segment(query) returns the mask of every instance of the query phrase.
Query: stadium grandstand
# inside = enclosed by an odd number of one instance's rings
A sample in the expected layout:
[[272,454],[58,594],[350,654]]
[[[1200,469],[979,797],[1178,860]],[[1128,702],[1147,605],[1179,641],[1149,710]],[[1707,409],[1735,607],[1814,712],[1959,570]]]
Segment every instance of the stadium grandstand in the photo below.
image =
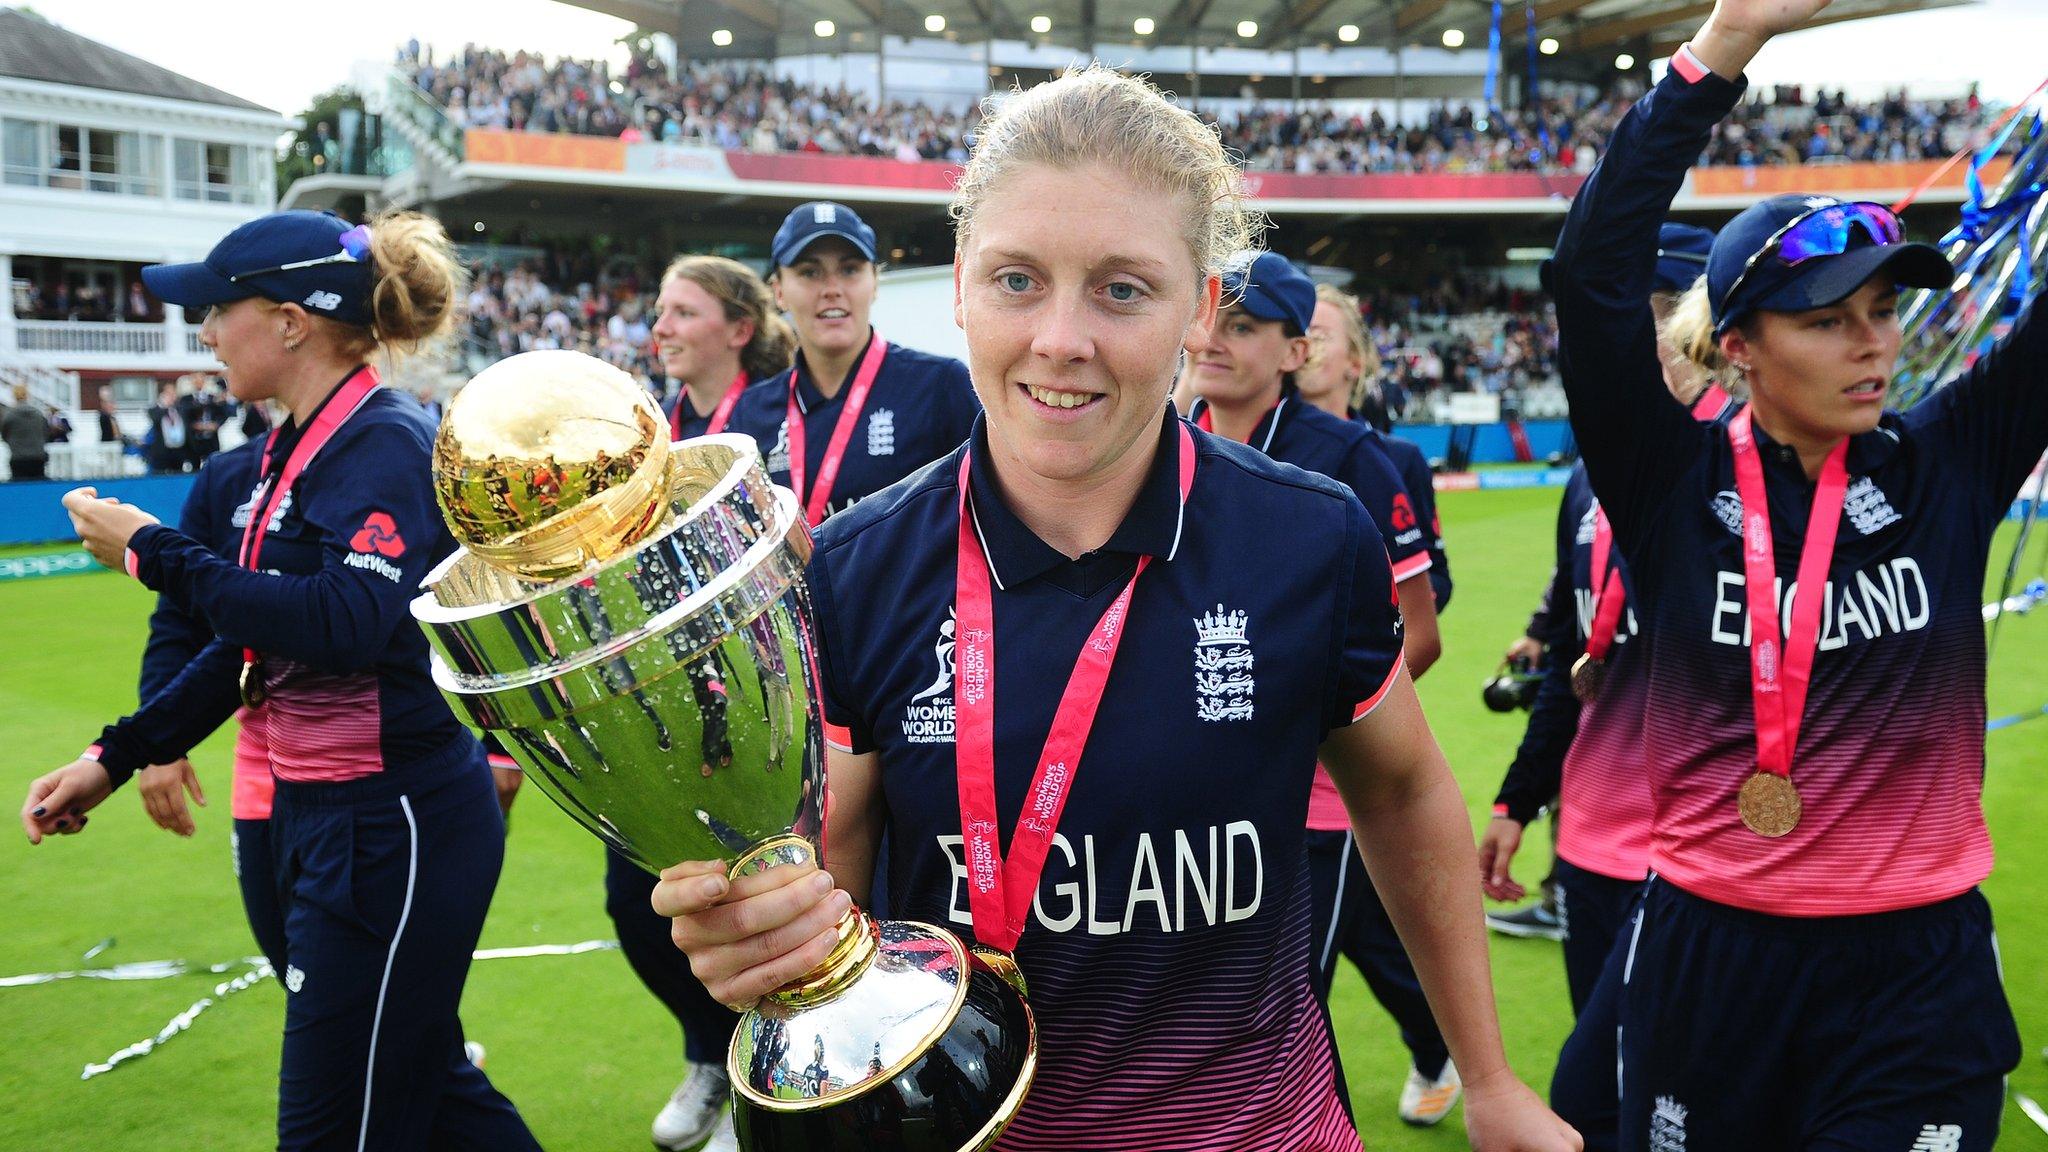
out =
[[[161,385],[189,392],[206,361],[193,317],[155,305],[135,289],[140,262],[196,256],[209,236],[272,207],[317,207],[360,217],[385,207],[422,207],[444,220],[477,272],[460,340],[439,377],[409,383],[440,394],[500,357],[541,347],[586,350],[663,387],[648,331],[659,269],[678,251],[715,252],[764,266],[767,236],[790,204],[824,196],[855,204],[878,230],[891,272],[877,319],[912,342],[957,355],[960,334],[944,320],[951,241],[944,208],[986,98],[1091,58],[1150,75],[1210,122],[1246,164],[1248,190],[1275,225],[1266,242],[1363,298],[1394,411],[1442,456],[1456,395],[1461,419],[1530,420],[1536,455],[1569,449],[1552,361],[1556,332],[1535,278],[1561,212],[1658,59],[1706,7],[1658,0],[1552,0],[1492,14],[1478,3],[1419,0],[1362,11],[1333,4],[1189,0],[1153,12],[1138,4],[937,3],[924,10],[872,0],[683,4],[620,0],[579,6],[631,20],[637,29],[603,60],[549,55],[542,46],[480,42],[452,49],[407,41],[342,77],[356,97],[300,124],[13,10],[0,63],[8,174],[0,196],[25,208],[34,245],[0,253],[12,305],[0,319],[0,373],[35,380],[37,395],[79,430],[108,397],[119,413],[132,471]],[[1799,186],[1892,200],[1921,184],[1956,149],[1978,143],[1993,115],[1969,90],[1850,101],[1842,92],[1783,87],[1758,93],[1718,131],[1677,201],[1680,214],[1711,222],[1768,193]],[[94,131],[36,110],[54,85],[83,100],[145,112],[130,131]],[[1840,22],[1942,4],[1842,0],[1824,18]],[[79,475],[115,465],[114,447],[79,443],[57,473]],[[1917,212],[1947,214],[1963,192],[1954,169],[1922,194]],[[266,151],[285,127],[299,130],[280,151],[275,190]]]

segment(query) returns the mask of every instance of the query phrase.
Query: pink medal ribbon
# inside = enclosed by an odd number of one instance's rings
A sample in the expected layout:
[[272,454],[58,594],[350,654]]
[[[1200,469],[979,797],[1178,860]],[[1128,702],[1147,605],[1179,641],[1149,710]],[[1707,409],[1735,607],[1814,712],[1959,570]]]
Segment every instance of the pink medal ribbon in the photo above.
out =
[[[716,405],[707,425],[706,435],[716,435],[724,430],[741,395],[749,384],[744,369],[734,377],[725,394]],[[671,418],[672,440],[683,439],[682,430],[684,406],[690,403],[686,389],[677,399],[676,409]]]
[[791,374],[785,424],[793,489],[804,502],[808,525],[815,528],[825,519],[831,491],[855,426],[881,367],[887,350],[887,344],[876,334],[872,338],[849,387],[849,391],[826,448],[814,486],[806,490],[806,457],[803,414],[798,402],[798,366]]
[[[1744,822],[1764,836],[1784,835],[1797,823],[1799,805],[1789,778],[1819,639],[1827,578],[1847,492],[1846,437],[1829,452],[1819,477],[1802,546],[1788,634],[1781,636],[1773,538],[1763,469],[1752,431],[1752,409],[1746,407],[1729,422],[1728,430],[1742,511],[1745,588],[1751,632],[1752,691],[1758,752],[1758,774],[1744,789]],[[1790,806],[1789,816],[1769,807],[1772,801]],[[1753,788],[1765,776],[1776,776],[1783,784],[1767,781]],[[1747,800],[1752,790],[1770,799]]]
[[1589,577],[1590,590],[1596,605],[1594,617],[1587,637],[1585,652],[1595,660],[1605,660],[1613,646],[1626,599],[1624,584],[1611,566],[1612,528],[1603,510],[1596,502],[1594,506],[1595,526]]
[[[1141,555],[1132,577],[1100,619],[1082,649],[1062,695],[1005,860],[1001,851],[995,790],[993,676],[995,665],[993,602],[990,573],[973,526],[969,502],[971,450],[962,454],[959,476],[959,535],[956,571],[956,758],[959,796],[974,933],[978,942],[1011,952],[1021,937],[1056,829],[1073,784],[1119,646],[1135,586],[1153,558]],[[1195,468],[1195,447],[1185,427],[1180,428],[1179,484],[1183,504],[1191,491]]]
[[[381,385],[375,369],[366,365],[357,369],[330,396],[292,448],[279,473],[272,475],[274,460],[272,454],[282,427],[273,427],[264,445],[260,477],[250,500],[250,520],[246,523],[238,553],[239,566],[256,571],[268,524],[277,513],[285,497],[309,463]],[[261,656],[253,649],[244,648],[243,692],[245,705],[252,708],[262,703]]]

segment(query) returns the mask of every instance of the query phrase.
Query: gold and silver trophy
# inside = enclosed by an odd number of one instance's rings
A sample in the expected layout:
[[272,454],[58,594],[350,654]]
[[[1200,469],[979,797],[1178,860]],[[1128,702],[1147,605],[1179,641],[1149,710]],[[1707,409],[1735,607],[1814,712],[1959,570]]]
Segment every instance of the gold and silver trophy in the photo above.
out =
[[[481,372],[450,403],[434,448],[435,487],[444,516],[461,548],[432,572],[411,609],[431,640],[433,678],[461,714],[497,736],[533,782],[576,821],[650,872],[683,860],[730,859],[730,877],[819,857],[826,785],[804,568],[812,544],[796,496],[771,484],[751,438],[722,434],[670,444],[666,420],[648,392],[626,373],[579,352],[547,351],[516,355]],[[891,1150],[941,1152],[990,1148],[1022,1102],[1037,1062],[1036,1030],[1014,962],[926,923],[873,920],[856,906],[838,924],[839,944],[822,964],[742,1015],[728,1055],[736,1133],[749,1152]]]

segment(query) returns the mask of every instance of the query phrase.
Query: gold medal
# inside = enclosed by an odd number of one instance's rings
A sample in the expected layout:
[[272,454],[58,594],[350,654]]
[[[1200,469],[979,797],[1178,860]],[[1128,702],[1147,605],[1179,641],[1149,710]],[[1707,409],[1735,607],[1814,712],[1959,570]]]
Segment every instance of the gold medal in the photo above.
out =
[[1749,778],[1739,790],[1738,808],[1742,822],[1755,833],[1766,838],[1777,838],[1786,835],[1796,827],[1801,817],[1802,803],[1796,788],[1788,777],[1760,770]]
[[251,660],[245,660],[239,679],[240,696],[244,706],[253,709],[261,706],[267,698],[267,688],[265,671],[262,660],[258,658]]
[[1599,695],[1606,672],[1606,661],[1586,653],[1575,662],[1570,674],[1571,685],[1574,695],[1582,704],[1594,701]]

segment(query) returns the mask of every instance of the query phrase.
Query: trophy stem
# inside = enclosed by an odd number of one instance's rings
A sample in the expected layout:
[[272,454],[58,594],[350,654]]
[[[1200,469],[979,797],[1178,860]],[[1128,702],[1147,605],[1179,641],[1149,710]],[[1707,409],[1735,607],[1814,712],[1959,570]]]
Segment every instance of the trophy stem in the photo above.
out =
[[849,909],[836,926],[839,938],[832,951],[824,961],[800,978],[770,993],[770,998],[792,1009],[806,1008],[838,996],[862,976],[874,962],[879,950],[879,933],[876,923],[859,906]]
[[[769,998],[791,1008],[804,1008],[832,999],[856,981],[872,964],[879,949],[879,932],[875,922],[857,906],[851,907],[836,924],[838,939],[827,958],[806,974],[770,993]],[[738,858],[729,870],[729,878],[735,879],[781,865],[798,865],[817,862],[816,847],[803,837],[790,833],[763,840]]]

